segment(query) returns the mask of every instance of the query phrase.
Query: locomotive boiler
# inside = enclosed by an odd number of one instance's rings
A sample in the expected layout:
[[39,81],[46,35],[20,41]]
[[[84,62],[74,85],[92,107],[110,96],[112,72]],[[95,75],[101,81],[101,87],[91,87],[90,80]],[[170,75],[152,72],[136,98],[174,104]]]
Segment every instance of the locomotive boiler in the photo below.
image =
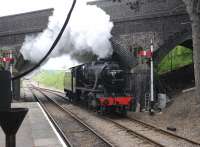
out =
[[[95,61],[77,66],[71,68],[71,72],[70,74],[67,72],[65,76],[65,87],[64,91],[65,91],[67,98],[68,96],[71,101],[82,101],[86,103],[87,103],[88,107],[94,108],[98,110],[99,112],[103,113],[106,111],[117,111],[121,113],[125,114],[127,110],[130,106],[132,98],[127,92],[125,88],[126,78],[125,79],[126,74],[122,67],[115,61],[108,59],[100,59],[102,60]],[[71,82],[67,84],[67,79],[69,82],[69,76],[70,75],[71,79],[70,80]]]

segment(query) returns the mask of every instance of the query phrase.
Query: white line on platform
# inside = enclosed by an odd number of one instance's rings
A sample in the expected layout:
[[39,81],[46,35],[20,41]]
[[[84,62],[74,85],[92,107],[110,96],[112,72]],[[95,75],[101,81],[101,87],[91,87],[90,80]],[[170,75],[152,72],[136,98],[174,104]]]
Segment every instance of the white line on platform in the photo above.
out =
[[38,105],[42,111],[45,117],[49,123],[54,132],[58,138],[63,147],[67,147],[67,146],[62,138],[59,133],[58,133],[56,129],[52,123],[49,119],[47,115],[39,103],[37,102]]

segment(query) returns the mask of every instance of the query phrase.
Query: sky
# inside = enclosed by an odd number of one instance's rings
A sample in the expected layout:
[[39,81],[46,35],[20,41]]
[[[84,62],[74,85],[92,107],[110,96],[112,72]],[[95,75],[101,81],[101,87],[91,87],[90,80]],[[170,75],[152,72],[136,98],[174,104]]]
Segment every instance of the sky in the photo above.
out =
[[[38,10],[49,8],[59,7],[59,6],[63,5],[63,0],[61,1],[59,0],[1,0],[0,11],[0,16],[4,16],[16,14],[28,12]],[[44,65],[43,65],[42,69],[52,69],[57,70],[68,69],[68,68],[76,65],[80,63],[68,59],[71,57],[66,56],[62,56],[59,58],[53,58],[49,59],[47,63]],[[86,1],[94,1],[92,0],[84,0]],[[67,63],[62,61],[68,61]],[[60,3],[58,2],[60,1]]]
[[1,0],[0,11],[0,16],[4,16],[9,15],[20,13],[32,11],[37,10],[48,8],[52,8],[56,5],[59,5],[59,0],[55,1],[57,0]]
[[[64,3],[59,3],[60,0],[1,0],[0,11],[0,16],[4,16],[9,15],[20,13],[32,11],[37,10],[48,8],[55,8],[53,7],[61,5]],[[80,0],[83,1],[96,1],[94,0]]]

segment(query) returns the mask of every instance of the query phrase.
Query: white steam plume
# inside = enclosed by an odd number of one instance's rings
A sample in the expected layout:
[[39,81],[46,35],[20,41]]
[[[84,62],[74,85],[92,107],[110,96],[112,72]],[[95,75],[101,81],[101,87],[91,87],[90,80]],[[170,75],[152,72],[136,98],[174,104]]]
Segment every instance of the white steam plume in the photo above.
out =
[[[66,54],[78,60],[79,60],[87,54],[87,58],[89,53],[95,55],[101,58],[108,56],[112,54],[112,48],[109,40],[111,37],[111,30],[113,26],[113,22],[110,22],[110,17],[104,11],[99,8],[95,6],[87,5],[85,1],[81,0],[78,0],[74,10],[71,17],[70,21],[61,39],[51,55],[51,57],[57,57]],[[20,51],[25,59],[35,63],[37,62],[47,53],[58,34],[63,24],[72,2],[68,0],[59,0],[58,6],[55,6],[53,16],[49,17],[49,21],[47,29],[40,33],[36,35],[30,35],[26,36],[25,41]]]

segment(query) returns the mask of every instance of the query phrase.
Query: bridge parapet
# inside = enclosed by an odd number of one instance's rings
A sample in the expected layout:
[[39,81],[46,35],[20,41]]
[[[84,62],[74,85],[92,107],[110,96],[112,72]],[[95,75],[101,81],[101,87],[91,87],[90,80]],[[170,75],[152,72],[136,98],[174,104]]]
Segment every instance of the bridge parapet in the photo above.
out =
[[104,10],[111,16],[111,20],[115,22],[128,21],[130,21],[138,19],[142,19],[159,17],[166,16],[182,14],[186,14],[185,6],[182,0],[119,0],[102,0],[98,1],[92,2],[87,3],[91,5],[96,5]]
[[32,12],[13,15],[8,16],[0,17],[0,37],[5,36],[15,35],[20,34],[25,34],[29,33],[40,32],[45,28],[47,27],[48,18],[51,14],[52,16],[53,9],[46,9],[44,10],[36,11]]

